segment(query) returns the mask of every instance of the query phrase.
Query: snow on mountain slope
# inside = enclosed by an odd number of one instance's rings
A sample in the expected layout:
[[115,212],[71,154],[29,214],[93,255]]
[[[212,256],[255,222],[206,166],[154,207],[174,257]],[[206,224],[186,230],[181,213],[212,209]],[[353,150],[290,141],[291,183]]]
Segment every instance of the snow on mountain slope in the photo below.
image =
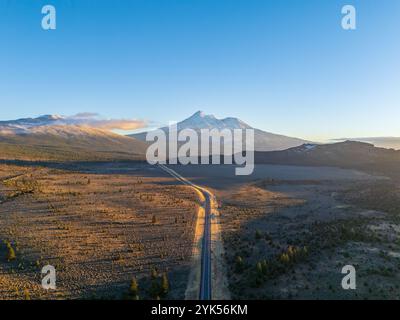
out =
[[6,121],[0,121],[0,134],[18,134],[29,133],[31,128],[43,126],[48,126],[58,124],[62,124],[64,118],[60,116],[56,115],[46,115],[36,118],[26,118],[14,120]]
[[70,119],[59,116],[46,115],[36,118],[31,118],[7,121],[0,121],[0,159],[58,160],[91,160],[138,159],[144,159],[147,144],[134,138],[116,134],[110,131],[97,128]]
[[[233,130],[234,129],[254,129],[255,137],[255,151],[263,151],[282,150],[293,147],[299,146],[309,142],[304,140],[266,132],[252,127],[241,120],[236,118],[230,117],[222,119],[218,119],[212,115],[206,115],[203,111],[198,111],[190,117],[178,123],[177,122],[178,131],[185,129],[192,129],[197,131],[203,129],[211,129],[215,128],[220,130],[225,129]],[[131,136],[143,141],[145,141],[147,132],[132,135]],[[164,127],[160,129],[168,133],[168,127]]]
[[0,121],[0,133],[14,133],[18,134],[23,133],[29,133],[32,128],[48,126],[66,126],[77,125],[106,130],[107,131],[118,130],[135,130],[146,126],[147,125],[145,121],[134,119],[104,119],[97,114],[87,113],[83,113],[67,117],[56,115],[46,115],[35,118],[26,118],[8,121]]
[[218,119],[212,115],[206,115],[203,111],[198,111],[190,117],[178,123],[178,130],[186,129],[189,128],[194,130],[205,129],[213,129],[215,128],[220,130],[225,129],[246,129],[246,128],[250,129],[251,127],[242,121],[236,118],[232,118]]

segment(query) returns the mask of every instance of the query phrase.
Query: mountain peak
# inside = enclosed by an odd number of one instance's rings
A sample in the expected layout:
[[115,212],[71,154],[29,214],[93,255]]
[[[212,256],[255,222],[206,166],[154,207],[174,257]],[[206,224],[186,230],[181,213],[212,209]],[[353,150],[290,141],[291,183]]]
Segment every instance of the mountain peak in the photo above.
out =
[[204,112],[200,110],[196,112],[195,112],[192,117],[204,117],[205,116],[205,112]]
[[229,117],[221,119],[216,118],[214,115],[208,114],[200,110],[188,118],[178,123],[179,130],[188,128],[195,129],[213,129],[213,128],[222,130],[223,129],[247,129],[251,128],[251,127],[239,119],[233,117]]
[[205,119],[203,118],[215,119],[215,116],[210,114],[207,114],[203,111],[200,110],[198,111],[191,116],[190,118],[198,118]]
[[[206,115],[203,111],[199,110],[186,119],[177,123],[177,128],[178,132],[185,129],[191,129],[197,131],[204,129],[212,130],[213,129],[223,130],[248,129],[254,129],[254,139],[255,149],[258,151],[264,151],[281,150],[293,147],[296,147],[309,142],[304,140],[266,132],[252,127],[238,118],[232,117],[228,117],[220,119],[212,115]],[[130,135],[145,142],[147,132]],[[166,127],[159,128],[168,134],[170,128],[166,126]]]
[[49,114],[40,116],[39,117],[35,119],[51,120],[59,120],[64,119],[64,117],[60,115],[56,114],[52,115]]
[[65,119],[65,118],[59,115],[44,115],[34,118],[23,118],[15,120],[4,121],[0,121],[0,126],[6,126],[10,128],[12,127],[16,127],[20,128],[25,127],[27,128],[42,125],[52,125]]

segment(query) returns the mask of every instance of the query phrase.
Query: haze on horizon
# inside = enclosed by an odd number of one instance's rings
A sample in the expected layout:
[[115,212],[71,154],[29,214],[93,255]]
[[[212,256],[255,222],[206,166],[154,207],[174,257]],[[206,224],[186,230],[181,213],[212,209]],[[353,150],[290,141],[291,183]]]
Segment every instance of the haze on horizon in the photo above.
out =
[[89,0],[51,1],[57,10],[57,30],[47,32],[40,28],[41,8],[47,1],[1,2],[0,7],[0,38],[7,49],[0,52],[0,119],[7,120],[51,114],[73,115],[85,112],[100,114],[106,118],[120,120],[143,119],[156,128],[172,121],[181,121],[200,109],[219,118],[236,117],[258,129],[314,141],[327,141],[331,139],[374,137],[399,137],[400,95],[398,88],[400,81],[400,43],[396,41],[400,27],[400,3],[395,0],[383,0],[378,3],[372,0],[352,1],[357,10],[357,31],[344,31],[340,26],[342,1],[284,1],[242,0],[233,1],[192,0],[190,6],[176,0],[166,3],[159,0],[127,2],[106,0],[95,4]]

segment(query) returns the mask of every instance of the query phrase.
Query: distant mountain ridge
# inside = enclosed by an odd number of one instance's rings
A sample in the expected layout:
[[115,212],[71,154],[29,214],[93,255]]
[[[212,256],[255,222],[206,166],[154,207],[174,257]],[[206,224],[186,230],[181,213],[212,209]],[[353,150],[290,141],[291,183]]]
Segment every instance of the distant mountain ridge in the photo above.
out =
[[15,120],[4,121],[0,121],[0,133],[7,133],[11,134],[12,133],[16,134],[29,133],[30,129],[35,127],[55,125],[59,124],[63,124],[65,118],[61,116],[57,115],[45,115],[35,118],[23,118]]
[[328,166],[357,169],[373,173],[384,174],[394,177],[400,177],[400,151],[396,150],[376,147],[372,144],[355,141],[346,141],[336,143],[320,145],[307,144],[297,147],[281,151],[263,152],[255,152],[255,164],[262,164],[297,165],[304,166]]
[[84,125],[71,124],[66,118],[55,115],[47,115],[36,118],[29,118],[7,121],[0,121],[0,159],[31,160],[52,160],[56,161],[63,160],[127,160],[144,160],[147,144],[130,137],[119,135],[106,130],[103,130]]
[[335,139],[332,141],[337,142],[342,142],[348,140],[363,142],[369,143],[374,145],[374,146],[383,148],[400,150],[400,137],[359,137],[361,138],[356,138],[348,139],[350,138]]
[[[216,129],[220,130],[227,129],[231,130],[238,129],[254,129],[255,137],[255,151],[263,151],[282,150],[293,147],[299,146],[305,143],[309,143],[308,141],[300,139],[272,133],[263,131],[252,127],[238,118],[230,117],[219,119],[212,115],[208,115],[201,111],[198,111],[188,118],[182,121],[177,123],[177,127],[178,131],[185,129],[192,129],[196,131],[203,129]],[[147,132],[143,132],[129,136],[145,141]],[[168,134],[169,129],[168,127],[159,128]]]
[[[85,161],[100,160],[145,160],[145,154],[149,144],[144,141],[146,133],[127,136],[116,134],[111,131],[85,125],[84,118],[70,118],[57,115],[46,115],[36,118],[27,118],[8,121],[0,121],[0,159],[23,160]],[[312,166],[332,166],[358,169],[367,171],[400,176],[400,151],[376,147],[372,144],[354,141],[347,141],[329,144],[316,144],[300,139],[275,134],[255,129],[239,119],[231,117],[222,119],[217,118],[199,111],[177,124],[179,130],[190,128],[197,131],[203,129],[254,129],[255,135],[255,162],[259,164],[301,165]],[[160,128],[167,132],[169,127]]]

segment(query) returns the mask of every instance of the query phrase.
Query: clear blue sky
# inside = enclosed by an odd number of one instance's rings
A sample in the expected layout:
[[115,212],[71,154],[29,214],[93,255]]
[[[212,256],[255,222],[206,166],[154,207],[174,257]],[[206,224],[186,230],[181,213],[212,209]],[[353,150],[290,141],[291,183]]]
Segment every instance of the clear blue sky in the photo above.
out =
[[[110,118],[139,118],[167,124],[169,120],[181,120],[199,109],[220,117],[235,116],[258,128],[273,132],[317,140],[330,138],[372,136],[400,136],[400,1],[396,0],[290,0],[100,0],[0,0],[0,119],[9,119],[46,114],[70,115],[82,112],[96,112]],[[344,31],[341,27],[341,6],[352,3],[357,8],[357,31]],[[57,31],[43,31],[41,27],[41,6],[52,3],[57,9]]]

